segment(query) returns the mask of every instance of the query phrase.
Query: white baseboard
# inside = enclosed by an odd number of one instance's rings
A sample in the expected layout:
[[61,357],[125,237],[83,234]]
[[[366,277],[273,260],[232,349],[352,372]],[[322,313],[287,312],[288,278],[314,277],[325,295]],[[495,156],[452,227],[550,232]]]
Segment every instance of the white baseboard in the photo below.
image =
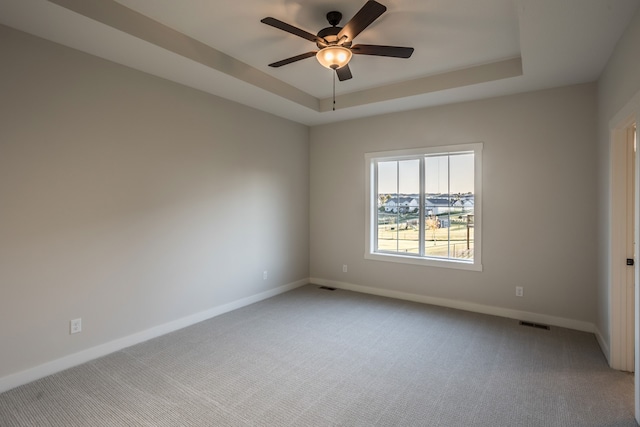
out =
[[432,297],[384,289],[370,287],[348,283],[311,277],[310,282],[315,284],[364,293],[393,298],[434,305],[491,315],[566,328],[587,332],[594,333],[596,329],[593,323],[543,314],[536,313],[485,305],[469,302],[443,298]]
[[148,340],[186,327],[237,309],[294,289],[309,283],[309,279],[305,278],[264,292],[247,297],[200,312],[115,340],[48,362],[26,370],[0,378],[0,393],[47,376],[81,364]]
[[595,327],[595,332],[594,332],[598,343],[606,359],[609,366],[611,366],[610,355],[610,349],[608,344],[604,339],[599,329],[600,328]]

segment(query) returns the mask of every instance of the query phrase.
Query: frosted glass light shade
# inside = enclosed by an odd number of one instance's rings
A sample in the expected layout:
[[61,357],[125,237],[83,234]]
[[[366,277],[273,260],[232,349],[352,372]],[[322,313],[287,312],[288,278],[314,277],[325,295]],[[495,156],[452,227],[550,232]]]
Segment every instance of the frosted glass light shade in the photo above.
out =
[[320,63],[322,65],[327,68],[334,69],[340,68],[346,65],[350,60],[352,56],[351,50],[347,48],[339,46],[330,46],[325,48],[324,48],[317,52],[316,57]]

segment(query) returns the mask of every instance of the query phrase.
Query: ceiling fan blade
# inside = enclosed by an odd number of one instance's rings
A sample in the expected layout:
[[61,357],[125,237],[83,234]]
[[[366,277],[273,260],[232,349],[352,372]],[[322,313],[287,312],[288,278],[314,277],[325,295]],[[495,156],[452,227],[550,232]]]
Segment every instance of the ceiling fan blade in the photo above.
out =
[[372,0],[369,0],[343,28],[338,34],[338,40],[344,36],[347,36],[347,41],[352,41],[361,32],[382,15],[387,9],[384,5]]
[[377,45],[367,45],[360,44],[350,47],[353,54],[369,55],[402,58],[410,58],[415,48],[407,47],[387,46]]
[[336,73],[338,77],[339,81],[344,81],[352,78],[352,74],[351,72],[348,64],[347,64],[342,67],[336,69]]
[[296,56],[285,59],[268,65],[271,67],[279,67],[304,59],[315,56],[317,52],[315,51],[310,51],[312,52],[307,52]]
[[271,26],[287,32],[313,42],[322,42],[326,43],[325,40],[317,36],[299,28],[293,26],[277,19],[271,17],[267,17],[263,19],[262,18],[261,22]]

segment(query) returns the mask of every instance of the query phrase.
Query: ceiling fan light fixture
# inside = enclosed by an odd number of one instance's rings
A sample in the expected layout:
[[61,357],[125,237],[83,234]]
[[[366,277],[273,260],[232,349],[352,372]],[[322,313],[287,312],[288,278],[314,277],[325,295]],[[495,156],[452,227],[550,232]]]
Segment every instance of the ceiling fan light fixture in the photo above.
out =
[[374,0],[367,0],[360,10],[342,27],[338,26],[342,17],[341,13],[337,11],[332,11],[327,14],[327,19],[331,27],[322,28],[316,35],[272,17],[266,17],[260,21],[265,24],[312,42],[316,45],[319,50],[311,51],[269,64],[270,67],[279,67],[308,58],[315,56],[320,64],[326,68],[337,71],[333,74],[342,82],[353,78],[349,65],[352,54],[402,58],[409,58],[415,49],[408,47],[360,44],[353,46],[353,39],[381,16],[387,10],[385,6]]
[[317,52],[316,57],[320,64],[327,68],[336,70],[334,69],[340,68],[348,64],[352,56],[352,53],[350,49],[340,46],[329,46],[324,48]]

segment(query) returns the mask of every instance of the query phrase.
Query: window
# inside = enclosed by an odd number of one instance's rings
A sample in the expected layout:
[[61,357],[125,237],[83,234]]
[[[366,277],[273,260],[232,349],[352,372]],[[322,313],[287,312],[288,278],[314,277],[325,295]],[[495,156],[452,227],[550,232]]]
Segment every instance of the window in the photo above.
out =
[[427,148],[366,154],[367,179],[366,258],[370,259],[481,271],[481,193],[480,189],[482,143],[451,146]]

